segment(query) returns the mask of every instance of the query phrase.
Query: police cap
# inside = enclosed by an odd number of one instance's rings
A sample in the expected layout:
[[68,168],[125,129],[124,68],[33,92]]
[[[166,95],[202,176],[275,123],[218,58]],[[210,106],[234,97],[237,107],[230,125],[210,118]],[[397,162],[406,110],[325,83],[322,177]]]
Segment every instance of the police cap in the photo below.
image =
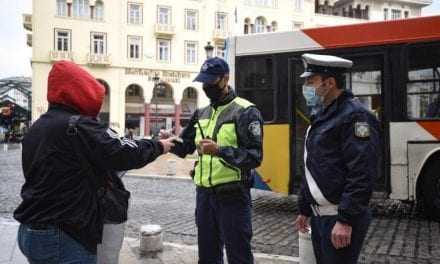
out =
[[352,68],[353,62],[349,60],[340,57],[328,55],[321,55],[305,53],[301,56],[304,63],[305,72],[299,77],[304,78],[310,77],[315,74],[321,74],[338,75],[347,71],[347,69]]

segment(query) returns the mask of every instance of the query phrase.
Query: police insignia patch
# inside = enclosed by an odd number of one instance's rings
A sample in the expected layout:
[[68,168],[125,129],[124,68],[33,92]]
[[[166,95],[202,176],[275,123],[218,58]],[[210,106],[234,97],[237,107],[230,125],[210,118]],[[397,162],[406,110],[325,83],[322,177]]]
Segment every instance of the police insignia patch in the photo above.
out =
[[260,137],[261,135],[261,126],[259,121],[254,121],[250,123],[248,129],[251,134],[255,137]]
[[370,128],[368,123],[366,122],[356,122],[355,125],[355,136],[361,138],[368,138],[370,135]]

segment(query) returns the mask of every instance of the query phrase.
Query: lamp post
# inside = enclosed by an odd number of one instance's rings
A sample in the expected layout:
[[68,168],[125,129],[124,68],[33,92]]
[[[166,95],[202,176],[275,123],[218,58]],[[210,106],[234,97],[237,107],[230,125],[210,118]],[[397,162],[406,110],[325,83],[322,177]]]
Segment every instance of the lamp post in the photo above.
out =
[[213,57],[214,48],[215,47],[211,45],[211,42],[207,42],[207,44],[204,48],[206,53],[207,60],[208,59]]
[[153,96],[154,97],[156,97],[155,104],[155,115],[154,113],[155,119],[155,126],[157,130],[158,116],[158,103],[157,99],[158,89],[161,89],[160,78],[158,75],[158,73],[155,73],[154,77],[152,79],[154,83]]

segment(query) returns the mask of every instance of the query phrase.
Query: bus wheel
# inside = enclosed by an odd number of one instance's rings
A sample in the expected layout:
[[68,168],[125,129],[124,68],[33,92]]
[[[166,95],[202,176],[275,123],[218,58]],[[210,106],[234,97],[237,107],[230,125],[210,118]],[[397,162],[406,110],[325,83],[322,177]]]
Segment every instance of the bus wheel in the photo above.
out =
[[427,167],[424,174],[421,182],[420,195],[421,196],[424,214],[430,218],[439,221],[440,219],[440,163],[437,161],[432,161]]

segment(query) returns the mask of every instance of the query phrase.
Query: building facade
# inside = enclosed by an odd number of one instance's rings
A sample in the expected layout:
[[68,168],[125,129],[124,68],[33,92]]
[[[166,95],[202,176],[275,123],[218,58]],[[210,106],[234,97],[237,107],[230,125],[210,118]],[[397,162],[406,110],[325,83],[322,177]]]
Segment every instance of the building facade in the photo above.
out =
[[102,120],[121,133],[126,133],[127,129],[133,130],[134,134],[142,137],[157,133],[160,128],[175,128],[177,133],[188,120],[195,108],[209,104],[199,84],[192,82],[206,56],[205,47],[208,42],[214,47],[214,56],[227,56],[227,37],[235,35],[297,30],[304,28],[419,16],[422,7],[430,4],[432,0],[342,0],[338,1],[326,0],[178,0],[121,0],[117,1],[99,0],[33,0],[33,15],[24,15],[24,26],[30,31],[27,40],[32,47],[33,92],[32,105],[32,120],[36,119],[47,110],[47,77],[53,62],[61,60],[71,60],[85,68],[106,87],[106,96],[101,116]]

